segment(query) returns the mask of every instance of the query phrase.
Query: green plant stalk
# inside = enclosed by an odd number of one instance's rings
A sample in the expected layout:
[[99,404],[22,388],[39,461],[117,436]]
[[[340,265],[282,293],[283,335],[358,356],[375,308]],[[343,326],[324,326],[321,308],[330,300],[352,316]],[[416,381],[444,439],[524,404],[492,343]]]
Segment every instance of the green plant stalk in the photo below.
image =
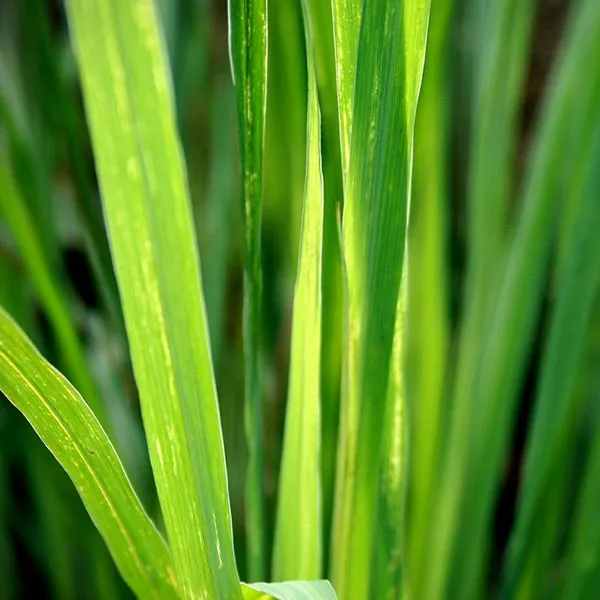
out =
[[67,5],[70,29],[80,67],[86,112],[90,128],[108,232],[121,298],[152,465],[181,595],[186,598],[240,598],[241,594],[233,550],[231,520],[221,427],[211,360],[199,264],[181,146],[178,139],[166,55],[156,9],[152,0],[139,0],[134,3],[71,0]]
[[264,579],[266,573],[265,520],[263,501],[263,452],[261,384],[260,371],[262,279],[261,260],[261,213],[263,189],[263,163],[267,78],[267,0],[228,0],[230,47],[233,77],[236,88],[238,115],[238,131],[240,142],[242,174],[242,204],[244,231],[244,320],[245,390],[245,419],[249,458],[247,469],[246,501],[248,532],[248,568],[251,579],[258,580]]
[[315,65],[313,29],[307,4],[302,2],[307,50],[308,81],[307,146],[305,196],[301,232],[301,242],[294,302],[289,393],[287,406],[274,547],[273,576],[275,580],[318,579],[322,570],[322,554],[321,427],[321,286],[324,207],[321,155],[321,123]]

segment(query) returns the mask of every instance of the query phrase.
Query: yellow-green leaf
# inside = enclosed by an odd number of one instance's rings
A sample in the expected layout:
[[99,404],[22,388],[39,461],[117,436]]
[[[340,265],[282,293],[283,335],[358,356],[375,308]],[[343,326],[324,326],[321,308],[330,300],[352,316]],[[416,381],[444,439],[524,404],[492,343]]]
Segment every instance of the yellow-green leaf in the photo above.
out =
[[290,378],[280,482],[274,549],[273,575],[275,580],[313,579],[321,576],[322,546],[321,463],[321,396],[320,392],[321,370],[321,277],[324,206],[320,140],[321,124],[315,65],[312,28],[308,8],[304,1],[303,8],[307,46],[308,83],[307,162],[299,260],[294,300]]
[[171,86],[165,48],[153,0],[70,0],[67,4],[69,23],[82,78],[84,101],[93,144],[106,222],[111,246],[154,475],[180,587],[184,597],[237,598],[241,596],[233,550],[231,520],[221,427],[210,353],[198,257],[181,146],[177,135]]
[[90,408],[64,377],[45,360],[5,311],[0,307],[0,389],[25,417],[71,478],[96,526],[101,533],[123,577],[140,598],[177,598],[175,575],[167,547],[143,509],[124,471],[116,451]]

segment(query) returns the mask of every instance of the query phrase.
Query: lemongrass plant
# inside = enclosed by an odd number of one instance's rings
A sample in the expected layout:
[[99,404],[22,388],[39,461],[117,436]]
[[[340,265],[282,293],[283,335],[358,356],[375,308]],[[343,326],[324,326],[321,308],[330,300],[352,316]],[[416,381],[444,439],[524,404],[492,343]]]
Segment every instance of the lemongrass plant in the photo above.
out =
[[[406,600],[600,598],[600,438],[598,426],[598,335],[600,287],[600,16],[598,0],[572,2],[535,115],[523,122],[523,91],[531,85],[530,56],[537,43],[534,4],[515,0],[229,0],[228,13],[208,0],[66,0],[64,21],[38,0],[13,0],[0,9],[0,389],[29,423],[0,403],[0,597],[138,598]],[[98,191],[88,163],[88,131]],[[72,91],[81,85],[83,108]]]

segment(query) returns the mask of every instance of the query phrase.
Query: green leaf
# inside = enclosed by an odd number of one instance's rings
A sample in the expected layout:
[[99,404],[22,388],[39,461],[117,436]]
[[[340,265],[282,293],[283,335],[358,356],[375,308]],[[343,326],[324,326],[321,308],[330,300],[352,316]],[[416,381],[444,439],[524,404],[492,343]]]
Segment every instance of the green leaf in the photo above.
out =
[[379,473],[377,507],[374,537],[373,564],[370,583],[371,597],[386,600],[394,600],[402,597],[405,553],[405,508],[407,429],[406,418],[405,353],[406,327],[406,316],[408,297],[407,270],[408,254],[405,254],[405,261],[395,323],[386,408],[385,406],[383,437]]
[[307,44],[308,88],[307,143],[306,175],[299,261],[294,298],[290,376],[274,547],[273,574],[275,580],[311,579],[320,577],[322,566],[321,445],[321,396],[320,392],[321,358],[321,277],[324,206],[320,135],[321,125],[313,46],[314,42],[308,7],[304,1],[303,8]]
[[[345,201],[343,221],[343,247],[347,292],[345,311],[346,339],[343,392],[333,537],[331,557],[333,582],[340,597],[361,600],[368,597],[378,474],[384,418],[394,331],[404,254],[412,149],[412,137],[418,85],[423,64],[425,32],[429,7],[427,2],[388,3],[366,0],[363,7],[356,71],[356,80],[352,110],[350,158],[345,185]],[[406,35],[408,28],[417,30]],[[338,75],[338,96],[341,83]]]
[[563,147],[570,136],[578,140],[577,165],[587,165],[592,128],[579,115],[594,115],[594,108],[600,101],[600,64],[594,59],[600,51],[600,6],[592,0],[587,0],[574,6],[575,18],[568,30],[548,97],[542,111],[524,184],[518,217],[505,260],[506,268],[495,284],[496,307],[485,342],[485,347],[478,353],[470,349],[466,371],[475,374],[466,385],[457,384],[454,402],[461,402],[462,410],[455,408],[438,503],[440,508],[434,523],[435,536],[431,543],[438,551],[427,594],[430,598],[451,597],[472,598],[476,593],[485,557],[484,545],[511,428],[517,394],[539,313],[551,244],[555,232],[561,176],[569,182],[572,171],[561,169],[564,164]]
[[69,22],[81,72],[85,105],[90,128],[111,248],[122,302],[133,365],[157,489],[183,597],[236,598],[241,595],[234,558],[230,512],[221,428],[209,346],[198,258],[183,160],[174,117],[173,103],[164,45],[153,0],[122,2],[115,0],[72,0],[67,3]]
[[29,422],[72,479],[91,517],[104,538],[124,579],[140,597],[155,598],[176,598],[176,583],[168,549],[146,514],[129,482],[114,448],[91,410],[70,383],[44,359],[4,310],[0,308],[0,389]]
[[406,569],[410,577],[411,595],[421,599],[430,548],[428,542],[432,517],[437,502],[436,490],[445,419],[448,360],[448,348],[450,342],[448,232],[450,197],[450,142],[450,82],[447,73],[451,51],[450,15],[453,7],[452,0],[432,1],[423,81],[415,127],[414,165],[408,248],[409,288],[406,354],[407,417],[409,421],[410,447],[408,454],[408,507]]
[[360,24],[363,8],[363,0],[331,0],[331,4],[333,20],[337,92],[340,127],[340,139],[343,181],[345,185],[349,168],[355,82],[355,74],[359,41]]
[[[511,537],[503,593],[505,598],[512,598],[519,587],[525,566],[532,555],[532,542],[540,537],[540,522],[554,496],[563,494],[564,483],[559,486],[561,457],[569,456],[569,449],[573,444],[580,412],[578,398],[574,391],[577,376],[582,364],[587,333],[591,320],[594,303],[600,292],[600,204],[598,194],[600,180],[597,167],[600,159],[600,120],[598,120],[594,158],[580,176],[581,184],[577,185],[577,176],[573,177],[573,196],[578,207],[576,220],[565,259],[563,276],[559,279],[558,296],[552,318],[549,336],[544,354],[535,404],[532,429],[529,435],[526,452],[524,475],[516,522]],[[542,581],[529,579],[529,597],[535,598],[542,594],[541,584],[551,565],[545,564],[538,567]],[[550,555],[557,540],[550,533],[554,528],[545,526],[543,539]]]
[[593,600],[597,598],[600,591],[600,522],[598,518],[598,507],[600,503],[600,430],[596,419],[594,434],[587,464],[583,476],[578,500],[574,508],[574,516],[570,539],[568,543],[568,567],[566,573],[566,581],[563,596],[564,600]]
[[43,247],[37,227],[11,172],[6,165],[0,163],[0,215],[8,226],[20,251],[21,256],[48,317],[58,345],[62,364],[104,426],[108,426],[105,412],[96,383],[91,374],[70,313],[70,307],[67,296],[57,281],[54,272]]
[[324,580],[317,581],[290,581],[282,583],[264,583],[242,584],[244,600],[336,600],[337,597],[329,582]]
[[244,283],[244,343],[245,365],[245,416],[249,456],[246,493],[247,497],[248,546],[249,573],[252,579],[263,579],[266,573],[265,532],[263,498],[263,451],[261,386],[260,369],[262,276],[261,265],[261,215],[263,187],[263,159],[266,103],[267,55],[267,0],[229,0],[229,20],[230,54],[233,76],[237,94],[238,120],[242,170],[245,278]]

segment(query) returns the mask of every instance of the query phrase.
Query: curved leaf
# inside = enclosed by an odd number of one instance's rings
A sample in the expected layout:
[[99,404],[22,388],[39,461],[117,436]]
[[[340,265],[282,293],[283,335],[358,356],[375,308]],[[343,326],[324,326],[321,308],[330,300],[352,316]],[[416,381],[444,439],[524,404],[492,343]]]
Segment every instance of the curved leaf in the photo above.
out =
[[0,389],[29,422],[72,479],[91,517],[104,538],[123,577],[139,597],[146,598],[177,598],[176,581],[167,547],[143,509],[129,482],[114,448],[92,411],[66,379],[44,359],[6,312],[0,307]]

